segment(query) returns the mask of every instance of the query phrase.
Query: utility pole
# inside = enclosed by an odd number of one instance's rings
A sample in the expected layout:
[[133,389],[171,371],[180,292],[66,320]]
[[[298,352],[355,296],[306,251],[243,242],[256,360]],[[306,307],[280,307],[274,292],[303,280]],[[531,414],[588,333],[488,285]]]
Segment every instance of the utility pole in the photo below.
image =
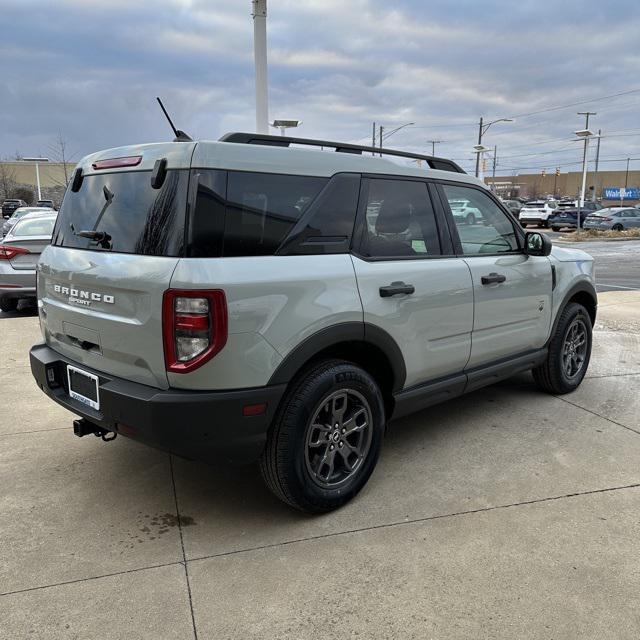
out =
[[383,140],[383,136],[384,126],[380,125],[379,128],[379,139],[380,157],[382,157]]
[[[376,124],[374,120],[372,130],[372,147],[375,148],[376,144]],[[371,152],[373,153],[371,154],[375,156],[375,152]]]
[[254,53],[255,75],[256,113],[256,133],[268,133],[268,93],[267,70],[267,34],[266,29],[267,7],[267,0],[252,0],[252,14],[254,25]]
[[440,140],[430,140],[428,141],[432,146],[432,156],[435,156],[435,145],[444,141]]
[[496,166],[497,160],[497,145],[494,145],[493,161],[492,182],[492,191],[495,191]]
[[[583,166],[583,172],[581,192],[580,191],[579,209],[577,219],[577,231],[580,231],[581,225],[581,216],[584,205],[587,174],[587,153],[589,141],[589,135],[584,135]],[[585,131],[588,131],[589,119],[591,115],[597,115],[596,112],[578,112],[578,115],[584,115],[586,118]]]
[[[483,117],[480,117],[479,125],[478,142],[478,146],[480,146],[482,142],[483,128]],[[480,153],[478,153],[476,159],[475,177],[479,177],[480,161]]]
[[[626,165],[625,180],[625,184],[624,189],[621,193],[620,206],[624,206],[623,201],[626,196],[626,191],[628,186],[628,182],[629,166],[630,158],[627,158]],[[37,168],[37,163],[36,166]]]
[[594,178],[594,189],[592,195],[592,202],[596,201],[598,182],[597,184],[597,179],[599,163],[600,144],[601,138],[601,128],[598,131],[598,138],[597,143],[595,163]]

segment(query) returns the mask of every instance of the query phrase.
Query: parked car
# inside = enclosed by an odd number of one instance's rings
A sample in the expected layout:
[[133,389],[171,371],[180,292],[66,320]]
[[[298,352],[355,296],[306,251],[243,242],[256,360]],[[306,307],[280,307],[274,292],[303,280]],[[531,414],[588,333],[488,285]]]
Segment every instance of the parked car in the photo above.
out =
[[[367,148],[336,142],[236,133],[215,142],[183,142],[137,145],[103,151],[82,159],[66,192],[50,246],[43,251],[38,267],[39,314],[44,341],[30,350],[31,369],[40,389],[79,417],[74,423],[75,435],[126,436],[191,459],[259,462],[265,482],[278,498],[300,510],[317,513],[337,508],[356,496],[376,466],[387,421],[530,369],[540,388],[558,395],[577,389],[588,367],[597,302],[591,256],[574,248],[553,249],[547,235],[525,231],[485,185],[448,160],[424,157],[428,171],[360,153]],[[458,214],[460,201],[480,215],[479,224],[470,224]],[[334,153],[297,148],[302,145],[336,149]]]
[[31,213],[21,218],[12,228],[0,245],[0,310],[6,312],[15,310],[20,299],[31,298],[35,299],[36,293],[36,266],[42,250],[50,243],[53,229],[57,215],[50,213]]
[[503,200],[504,205],[507,207],[516,218],[519,218],[519,215],[522,208],[522,203],[514,199],[508,200]]
[[10,218],[4,221],[1,228],[2,236],[5,236],[11,229],[23,216],[34,213],[50,213],[55,212],[51,209],[42,207],[20,207],[14,211]]
[[38,207],[44,207],[48,208],[55,209],[54,203],[53,200],[47,199],[40,199],[42,200],[38,200],[35,206]]
[[637,208],[625,207],[612,207],[593,212],[586,218],[584,225],[585,229],[609,230],[620,231],[630,228],[640,227],[640,212]]
[[537,200],[531,201],[524,204],[520,212],[519,219],[522,226],[526,228],[528,224],[534,224],[540,227],[548,227],[548,221],[553,212],[557,207],[557,202],[553,200]]
[[482,219],[480,211],[467,200],[463,199],[455,200],[450,201],[449,205],[452,211],[454,218],[457,223],[464,222],[469,225],[474,224]]
[[563,207],[561,203],[549,219],[548,223],[553,231],[558,231],[563,228],[577,229],[578,212],[580,212],[580,226],[583,227],[586,219],[593,212],[603,208],[600,204],[592,202],[585,202],[582,208],[578,206]]
[[2,214],[3,218],[8,218],[14,213],[17,208],[26,206],[26,202],[22,200],[18,199],[6,199],[2,206]]

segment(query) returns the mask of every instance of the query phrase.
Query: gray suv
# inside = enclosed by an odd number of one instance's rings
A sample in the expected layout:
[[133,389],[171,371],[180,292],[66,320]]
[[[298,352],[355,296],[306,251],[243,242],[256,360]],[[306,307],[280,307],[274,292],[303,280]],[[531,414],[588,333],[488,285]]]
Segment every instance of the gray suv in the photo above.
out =
[[[529,369],[543,391],[561,395],[579,386],[588,367],[597,304],[591,257],[577,249],[553,248],[546,235],[525,232],[505,206],[488,189],[449,160],[386,150],[405,164],[369,154],[380,150],[333,142],[248,134],[229,134],[217,142],[180,141],[112,149],[91,155],[80,161],[62,204],[50,246],[43,251],[38,267],[39,313],[44,342],[31,348],[31,369],[42,391],[75,414],[74,433],[111,439],[120,434],[190,459],[259,462],[266,483],[276,496],[299,510],[318,513],[337,508],[355,496],[375,469],[387,422]],[[453,213],[452,205],[464,201],[475,211],[472,222]],[[417,157],[427,164],[426,170],[406,163]]]

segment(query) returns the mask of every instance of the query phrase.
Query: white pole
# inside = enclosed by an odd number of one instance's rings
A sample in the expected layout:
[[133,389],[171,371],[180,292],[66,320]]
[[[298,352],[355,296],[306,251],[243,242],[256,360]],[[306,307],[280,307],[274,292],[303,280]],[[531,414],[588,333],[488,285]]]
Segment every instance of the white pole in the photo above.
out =
[[584,206],[585,198],[586,183],[587,173],[587,157],[589,141],[589,136],[586,136],[584,144],[583,163],[583,168],[582,183],[580,195],[579,206],[579,210],[577,218],[577,230],[579,231],[581,227],[581,213]]
[[478,179],[484,182],[484,165],[483,167],[484,159],[484,151],[482,151],[478,153],[479,162],[478,165]]
[[267,66],[267,34],[266,29],[267,7],[267,0],[252,0],[252,13],[254,24],[254,50],[255,72],[256,112],[256,133],[268,133],[268,99]]
[[38,162],[35,163],[36,173],[37,188],[38,196],[38,200],[42,200],[41,191],[41,187],[39,171],[39,167]]

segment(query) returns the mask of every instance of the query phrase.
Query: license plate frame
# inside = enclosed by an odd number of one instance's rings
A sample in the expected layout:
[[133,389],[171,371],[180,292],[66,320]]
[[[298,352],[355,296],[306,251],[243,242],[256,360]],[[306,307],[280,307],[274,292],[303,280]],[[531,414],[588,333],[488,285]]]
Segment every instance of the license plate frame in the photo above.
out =
[[[67,365],[67,376],[69,396],[74,399],[90,407],[96,411],[100,409],[99,386],[99,378],[95,375],[72,365]],[[72,383],[72,373],[76,374],[93,382],[95,386],[95,400],[74,389]]]

